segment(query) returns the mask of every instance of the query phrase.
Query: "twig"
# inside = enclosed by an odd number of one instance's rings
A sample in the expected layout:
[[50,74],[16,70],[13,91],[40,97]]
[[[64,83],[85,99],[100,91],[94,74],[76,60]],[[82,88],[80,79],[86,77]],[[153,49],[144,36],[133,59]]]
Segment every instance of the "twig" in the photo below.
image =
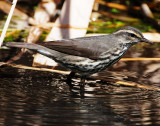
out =
[[[131,9],[131,8],[121,4],[114,3],[110,2],[106,2],[103,0],[96,0],[96,2],[102,5],[104,5],[111,8],[115,8],[123,11],[127,11],[127,10]],[[133,5],[132,9],[136,10],[140,10],[140,7],[134,6]]]
[[119,61],[160,61],[160,58],[123,58]]
[[0,48],[3,43],[4,37],[5,39],[6,32],[7,30],[12,16],[17,2],[17,0],[13,0],[11,9],[7,19],[4,27],[0,38]]
[[[48,69],[48,68],[37,68],[37,67],[24,66],[24,65],[16,65],[16,64],[5,64],[5,65],[10,66],[15,68],[21,68],[21,69],[37,70],[37,71],[48,71],[49,72],[59,73],[59,74],[69,75],[70,71],[53,70],[53,69]],[[4,65],[4,64],[3,64]]]
[[148,86],[144,84],[140,84],[133,82],[126,81],[122,81],[111,79],[110,79],[103,77],[95,76],[93,75],[89,78],[98,79],[100,80],[112,82],[113,84],[126,86],[130,87],[134,87],[142,89],[156,91],[160,91],[160,88],[151,86]]

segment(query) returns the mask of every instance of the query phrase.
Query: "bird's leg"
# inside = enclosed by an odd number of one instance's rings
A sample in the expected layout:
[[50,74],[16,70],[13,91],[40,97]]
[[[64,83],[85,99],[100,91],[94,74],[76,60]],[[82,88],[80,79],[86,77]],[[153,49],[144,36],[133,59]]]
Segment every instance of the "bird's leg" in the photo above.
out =
[[67,80],[67,84],[70,86],[72,86],[71,81],[72,83],[72,78],[76,75],[74,74],[76,73],[72,72],[68,75]]
[[83,99],[84,97],[84,89],[86,76],[82,76],[81,78],[80,85],[80,94]]
[[81,77],[80,86],[82,88],[84,88],[85,82],[86,77],[84,76]]

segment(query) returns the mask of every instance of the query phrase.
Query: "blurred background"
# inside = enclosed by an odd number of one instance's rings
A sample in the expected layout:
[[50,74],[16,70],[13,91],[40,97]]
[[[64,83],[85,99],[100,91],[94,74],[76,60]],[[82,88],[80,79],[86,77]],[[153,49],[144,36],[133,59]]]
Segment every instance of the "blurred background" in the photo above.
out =
[[[114,31],[120,27],[129,25],[135,27],[139,29],[143,32],[158,32],[160,29],[159,23],[160,17],[159,10],[160,12],[160,0],[140,0],[142,1],[136,0],[93,0],[94,4],[91,3],[88,8],[93,5],[92,12],[90,16],[89,25],[87,29],[87,33],[110,33]],[[7,38],[6,36],[5,41],[14,41],[23,39],[27,37],[29,30],[32,26],[36,26],[40,28],[42,33],[37,37],[37,40],[40,41],[44,40],[47,35],[51,30],[56,20],[59,16],[61,12],[63,6],[64,0],[18,0],[15,12],[8,30]],[[11,6],[12,0],[0,0],[0,28],[2,29],[5,22]],[[83,3],[79,4],[79,8],[83,8]],[[14,32],[15,34],[11,33],[10,32]],[[72,26],[75,27],[77,26]],[[80,27],[83,28],[85,27]]]

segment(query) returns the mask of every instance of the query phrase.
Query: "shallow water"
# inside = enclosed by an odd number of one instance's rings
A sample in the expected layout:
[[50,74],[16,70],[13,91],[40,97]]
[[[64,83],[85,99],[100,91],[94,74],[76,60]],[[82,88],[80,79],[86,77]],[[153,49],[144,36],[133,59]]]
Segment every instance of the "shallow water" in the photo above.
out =
[[[79,79],[77,76],[73,80],[73,88],[70,88],[65,81],[67,76],[54,73],[20,69],[5,66],[0,68],[0,125],[2,126],[33,125],[40,126],[38,125],[74,126],[83,125],[81,126],[92,125],[96,126],[99,125],[119,126],[140,125],[160,125],[160,91],[145,89],[134,87],[118,85],[113,82],[103,81],[91,79],[89,78],[86,83],[84,93],[80,92]],[[160,88],[160,61],[121,61],[107,70],[95,75],[96,77],[111,78],[114,80],[133,82],[157,88]],[[125,57],[160,57],[159,43],[157,46],[148,46],[142,49],[137,46],[128,51]]]

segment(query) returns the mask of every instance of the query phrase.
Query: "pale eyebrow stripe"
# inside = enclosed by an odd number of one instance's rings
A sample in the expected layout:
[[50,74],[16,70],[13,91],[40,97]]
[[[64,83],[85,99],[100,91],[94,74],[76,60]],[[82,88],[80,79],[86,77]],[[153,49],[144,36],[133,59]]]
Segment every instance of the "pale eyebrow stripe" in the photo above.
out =
[[132,33],[136,35],[138,37],[142,38],[142,36],[141,36],[137,33],[130,30],[120,30],[113,33],[114,34],[118,34],[116,33],[123,32]]

